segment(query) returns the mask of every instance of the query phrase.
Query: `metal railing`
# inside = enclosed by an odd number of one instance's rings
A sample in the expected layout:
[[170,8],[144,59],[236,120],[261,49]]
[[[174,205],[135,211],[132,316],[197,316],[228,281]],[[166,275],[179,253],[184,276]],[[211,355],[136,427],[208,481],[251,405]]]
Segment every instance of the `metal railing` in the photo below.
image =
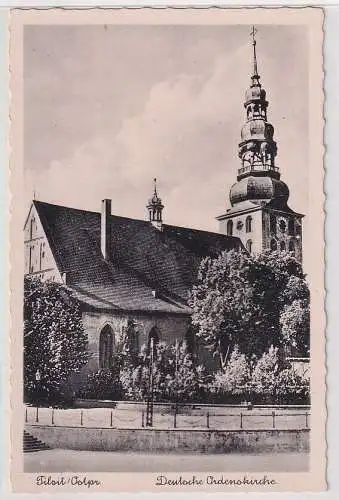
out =
[[145,409],[133,411],[128,410],[102,409],[94,411],[90,409],[76,409],[66,410],[50,408],[25,407],[25,422],[29,424],[40,424],[54,426],[82,427],[117,428],[162,428],[175,429],[179,428],[236,430],[241,429],[247,430],[280,429],[284,430],[309,429],[311,413],[307,410],[299,411],[286,410],[265,412],[260,412],[256,410],[227,413],[216,413],[209,410],[192,414],[180,413],[176,406],[172,412],[154,412],[152,426],[147,425],[146,413]]

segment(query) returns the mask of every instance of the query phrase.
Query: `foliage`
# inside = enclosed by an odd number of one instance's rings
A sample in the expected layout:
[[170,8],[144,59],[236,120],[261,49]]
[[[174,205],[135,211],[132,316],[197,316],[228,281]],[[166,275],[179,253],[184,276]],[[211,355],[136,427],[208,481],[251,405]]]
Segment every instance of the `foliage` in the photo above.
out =
[[[155,347],[152,373],[153,383],[153,396],[155,401],[175,401],[179,402],[203,400],[206,391],[207,383],[207,376],[202,365],[196,366],[192,357],[188,350],[185,342],[175,345],[171,345],[160,342]],[[150,389],[149,383],[150,379],[150,357],[146,347],[147,346],[143,346],[139,358],[139,364],[133,369],[129,367],[122,369],[120,373],[120,379],[125,392],[125,397],[132,399],[141,400],[146,400]]]
[[273,397],[276,393],[278,379],[279,365],[278,348],[271,346],[267,352],[263,353],[262,357],[258,359],[253,371],[251,379],[251,387],[253,392],[259,395],[264,395],[268,397]]
[[260,356],[272,345],[280,346],[285,338],[281,333],[281,315],[293,301],[302,299],[304,306],[308,307],[308,294],[307,287],[300,263],[289,253],[272,252],[254,255],[232,250],[221,254],[216,258],[205,258],[201,263],[198,275],[198,282],[193,288],[189,303],[193,309],[192,322],[197,329],[197,335],[215,356],[219,356],[222,368],[224,370],[235,345],[249,358],[253,354]]
[[213,381],[211,385],[211,392],[216,396],[217,400],[225,400],[225,398],[235,395],[243,396],[243,395],[247,394],[247,388],[251,378],[250,366],[245,355],[240,353],[238,346],[236,346],[231,355],[225,370],[220,370],[215,373]]
[[123,392],[122,385],[119,379],[119,370],[113,368],[112,370],[108,369],[99,370],[96,372],[88,375],[86,384],[83,390],[79,394],[80,397],[91,399],[108,400],[120,400],[123,396]]
[[69,290],[65,286],[50,281],[42,282],[39,278],[26,277],[24,283],[24,381],[25,399],[30,401],[34,400],[51,402],[59,400],[62,396],[67,381],[72,374],[77,373],[88,360],[87,341],[82,322],[82,317],[79,305]]
[[299,374],[293,367],[284,369],[277,375],[276,394],[278,403],[287,404],[293,403],[294,404],[310,404],[310,382],[308,374]]

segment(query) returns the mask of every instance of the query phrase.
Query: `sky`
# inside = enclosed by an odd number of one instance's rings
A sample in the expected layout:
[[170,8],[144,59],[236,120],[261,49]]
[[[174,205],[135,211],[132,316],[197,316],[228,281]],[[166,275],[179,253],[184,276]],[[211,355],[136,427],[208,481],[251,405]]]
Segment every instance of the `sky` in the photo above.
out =
[[[24,139],[25,201],[28,207],[35,191],[35,199],[99,212],[101,199],[112,198],[112,214],[142,219],[146,218],[146,203],[152,193],[154,176],[158,178],[158,191],[165,206],[163,215],[165,223],[218,231],[216,216],[226,212],[230,187],[235,181],[240,162],[237,151],[242,126],[245,121],[244,94],[249,85],[252,66],[251,25],[202,26],[130,26],[126,25],[38,26],[25,26],[24,39]],[[258,70],[269,101],[268,120],[275,128],[275,139],[278,145],[277,165],[290,190],[290,207],[296,211],[307,214],[308,198],[308,35],[306,26],[258,26],[257,41]]]

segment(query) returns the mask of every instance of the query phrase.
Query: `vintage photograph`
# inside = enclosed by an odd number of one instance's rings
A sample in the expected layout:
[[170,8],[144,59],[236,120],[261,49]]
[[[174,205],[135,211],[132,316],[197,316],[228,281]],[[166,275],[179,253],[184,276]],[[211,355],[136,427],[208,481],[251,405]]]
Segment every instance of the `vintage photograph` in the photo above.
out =
[[315,444],[320,462],[315,489],[321,489],[324,455],[323,302],[322,97],[321,24],[321,9],[274,10],[270,12],[223,12],[220,18],[198,13],[179,22],[179,14],[134,12],[107,11],[103,16],[84,11],[80,23],[74,11],[16,14],[13,21],[14,50],[22,71],[14,72],[14,134],[21,149],[11,164],[21,175],[18,221],[21,233],[17,250],[22,291],[12,366],[17,365],[16,430],[21,459],[14,472],[31,477],[33,487],[99,487],[99,473],[152,473],[151,487],[194,486],[201,488],[235,486],[240,477],[245,489],[280,486],[279,473],[294,480],[314,474]]

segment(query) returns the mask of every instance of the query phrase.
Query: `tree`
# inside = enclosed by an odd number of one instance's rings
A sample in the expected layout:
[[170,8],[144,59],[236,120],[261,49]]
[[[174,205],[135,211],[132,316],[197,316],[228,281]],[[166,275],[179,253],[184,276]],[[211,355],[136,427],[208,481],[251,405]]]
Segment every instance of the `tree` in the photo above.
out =
[[216,258],[205,258],[201,263],[196,284],[193,288],[189,303],[193,309],[192,322],[197,329],[197,335],[215,356],[219,356],[222,369],[225,369],[231,353],[235,345],[239,346],[240,351],[248,357],[254,354],[259,356],[268,349],[270,345],[281,346],[283,339],[281,332],[281,315],[285,307],[290,304],[299,297],[308,300],[305,295],[307,287],[300,263],[291,254],[275,252],[264,253],[259,255],[250,255],[245,252],[231,250],[230,252],[223,252]]
[[280,368],[279,363],[278,348],[271,346],[268,351],[264,353],[258,360],[253,371],[251,381],[251,387],[253,392],[258,395],[267,397],[271,402],[276,394],[279,370]]
[[238,346],[236,346],[233,350],[226,368],[215,373],[211,388],[212,392],[217,395],[218,399],[222,398],[223,399],[228,396],[239,395],[243,395],[247,394],[249,384],[251,376],[250,364],[247,360],[245,355],[240,353]]
[[71,375],[77,373],[88,362],[87,339],[83,326],[80,305],[66,286],[49,281],[44,282],[37,278],[25,277],[24,286],[24,383],[26,399],[34,399],[40,402],[44,400],[51,402],[61,398],[63,389]]
[[286,303],[283,308],[280,318],[281,331],[283,340],[287,347],[293,352],[299,355],[305,356],[309,356],[310,342],[310,318],[309,291],[306,283],[302,280],[292,276],[289,280],[286,290]]

